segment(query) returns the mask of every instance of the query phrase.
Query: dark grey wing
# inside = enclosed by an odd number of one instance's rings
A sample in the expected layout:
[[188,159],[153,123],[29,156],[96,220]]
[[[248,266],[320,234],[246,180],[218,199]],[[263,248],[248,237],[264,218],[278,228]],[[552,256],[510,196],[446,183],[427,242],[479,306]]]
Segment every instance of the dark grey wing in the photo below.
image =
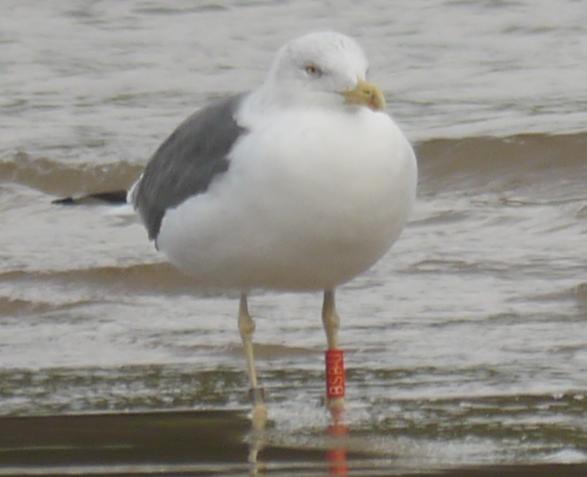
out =
[[191,196],[205,192],[213,179],[219,174],[226,172],[230,166],[227,156],[238,138],[245,130],[237,124],[234,116],[244,95],[238,95],[217,102],[195,113],[184,121],[159,147],[147,165],[140,180],[132,194],[132,202],[140,214],[148,232],[149,238],[153,240],[157,238],[163,217],[167,209],[175,207]]

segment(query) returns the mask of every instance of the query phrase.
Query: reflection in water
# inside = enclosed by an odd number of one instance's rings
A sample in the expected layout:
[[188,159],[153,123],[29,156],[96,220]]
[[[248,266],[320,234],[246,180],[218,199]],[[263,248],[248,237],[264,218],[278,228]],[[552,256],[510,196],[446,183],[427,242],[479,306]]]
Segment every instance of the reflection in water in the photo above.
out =
[[329,474],[333,476],[348,476],[347,453],[347,449],[349,429],[344,420],[344,408],[331,408],[332,421],[327,430],[330,440],[329,445],[329,449],[326,453],[326,457],[329,468]]
[[[325,455],[325,461],[329,475],[339,477],[346,477],[348,473],[347,453],[348,445],[349,428],[345,421],[344,409],[338,405],[336,408],[329,407],[331,418],[330,422],[326,429],[326,443],[327,449]],[[257,403],[253,405],[251,416],[251,430],[249,436],[249,448],[248,461],[250,465],[250,476],[258,476],[265,475],[266,468],[264,462],[260,460],[260,454],[267,444],[267,435],[266,431],[267,417],[267,409],[264,403]]]
[[267,410],[266,405],[262,402],[256,402],[253,406],[251,417],[251,431],[249,441],[249,452],[248,461],[251,465],[250,476],[256,476],[265,469],[263,465],[258,459],[259,452],[263,449],[266,443],[266,434]]

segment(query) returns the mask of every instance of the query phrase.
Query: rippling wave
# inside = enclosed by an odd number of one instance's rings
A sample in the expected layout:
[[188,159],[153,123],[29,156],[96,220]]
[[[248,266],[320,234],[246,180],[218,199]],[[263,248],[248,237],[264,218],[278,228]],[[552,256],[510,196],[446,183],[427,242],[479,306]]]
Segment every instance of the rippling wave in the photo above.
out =
[[112,190],[128,188],[138,177],[142,170],[142,166],[123,161],[118,161],[108,164],[91,164],[84,162],[73,164],[65,162],[60,162],[58,158],[33,157],[24,152],[19,152],[8,158],[0,161],[0,181],[11,182],[33,188],[45,193],[53,195],[66,195],[91,192],[98,190]]
[[[587,147],[587,133],[563,135],[530,134],[507,137],[472,137],[460,139],[436,139],[417,143],[416,148],[422,174],[421,187],[425,193],[442,187],[470,186],[469,181],[487,184],[493,181],[501,181],[502,187],[516,187],[515,178],[521,174],[533,174],[527,181],[545,175],[551,180],[559,176],[573,177],[576,172],[583,174]],[[125,161],[95,164],[84,162],[76,163],[62,162],[57,158],[33,157],[24,152],[19,152],[8,158],[0,161],[0,180],[20,184],[56,196],[114,190],[127,188],[139,177],[143,166]]]

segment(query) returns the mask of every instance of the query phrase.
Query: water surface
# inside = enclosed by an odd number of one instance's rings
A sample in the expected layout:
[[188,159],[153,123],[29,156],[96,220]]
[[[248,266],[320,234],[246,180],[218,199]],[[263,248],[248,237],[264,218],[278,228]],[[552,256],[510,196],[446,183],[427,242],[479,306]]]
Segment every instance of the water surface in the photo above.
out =
[[[246,379],[236,324],[237,301],[231,296],[204,296],[155,252],[138,220],[121,211],[95,204],[60,209],[49,202],[56,197],[129,186],[138,175],[151,153],[183,118],[212,98],[248,89],[260,82],[276,48],[286,40],[309,30],[333,28],[356,36],[371,58],[372,79],[384,89],[390,110],[416,146],[421,170],[419,201],[409,226],[391,252],[371,270],[339,290],[338,305],[344,322],[341,333],[348,369],[348,421],[353,445],[370,450],[399,465],[417,469],[447,466],[587,461],[587,189],[587,93],[584,78],[587,55],[587,11],[580,1],[493,1],[251,2],[165,3],[142,1],[32,2],[4,1],[0,42],[0,414],[10,416],[191,409],[247,412]],[[322,407],[324,338],[320,320],[320,295],[257,293],[249,303],[257,321],[258,369],[269,396],[273,445],[310,450],[320,448],[328,418]]]

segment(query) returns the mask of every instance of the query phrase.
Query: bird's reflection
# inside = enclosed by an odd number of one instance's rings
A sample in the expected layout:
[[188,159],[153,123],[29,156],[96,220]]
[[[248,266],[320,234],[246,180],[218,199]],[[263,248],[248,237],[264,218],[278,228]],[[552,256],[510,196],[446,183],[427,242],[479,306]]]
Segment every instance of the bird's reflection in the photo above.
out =
[[[330,422],[326,429],[327,444],[327,450],[325,454],[325,460],[329,471],[329,475],[339,477],[346,477],[348,473],[347,455],[349,428],[345,421],[344,408],[330,408]],[[264,475],[265,467],[264,463],[260,460],[259,455],[267,443],[266,427],[267,421],[267,409],[264,403],[258,403],[253,406],[251,414],[251,430],[249,438],[249,452],[248,459],[250,466],[250,476],[259,476]]]
[[257,476],[262,475],[264,468],[263,463],[259,459],[259,455],[266,443],[266,434],[267,412],[266,405],[262,402],[256,402],[253,406],[251,414],[251,429],[249,441],[249,450],[248,461],[250,465],[250,476]]
[[348,426],[345,421],[344,408],[330,407],[331,421],[327,429],[328,436],[330,441],[329,448],[326,453],[326,458],[329,470],[329,475],[340,477],[348,476],[347,454],[347,450],[349,430]]

